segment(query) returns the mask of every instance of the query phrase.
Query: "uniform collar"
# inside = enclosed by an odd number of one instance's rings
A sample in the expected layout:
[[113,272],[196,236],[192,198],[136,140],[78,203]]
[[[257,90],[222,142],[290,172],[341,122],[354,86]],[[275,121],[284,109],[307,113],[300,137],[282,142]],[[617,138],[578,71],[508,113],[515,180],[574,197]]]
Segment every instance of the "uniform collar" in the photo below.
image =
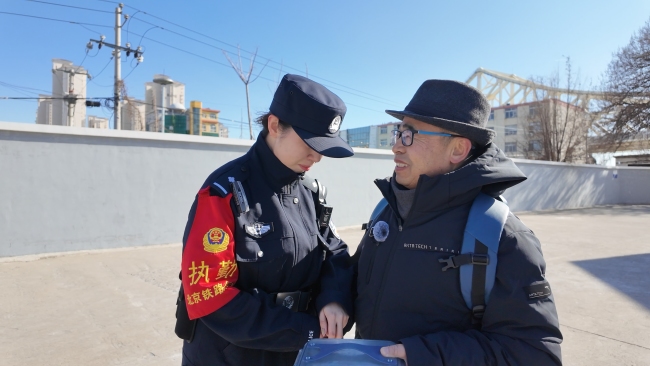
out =
[[296,173],[286,166],[277,158],[268,145],[265,140],[265,135],[260,133],[253,147],[253,159],[259,166],[258,168],[262,173],[265,179],[274,191],[278,192],[284,187],[291,184],[300,178],[301,174]]

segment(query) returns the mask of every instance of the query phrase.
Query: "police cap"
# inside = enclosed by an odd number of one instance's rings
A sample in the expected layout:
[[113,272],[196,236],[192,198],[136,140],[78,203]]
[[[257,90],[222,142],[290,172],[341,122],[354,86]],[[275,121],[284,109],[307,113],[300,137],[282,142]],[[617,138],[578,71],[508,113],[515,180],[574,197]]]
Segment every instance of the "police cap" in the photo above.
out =
[[308,146],[322,155],[335,158],[349,157],[353,155],[353,150],[339,135],[339,130],[347,109],[343,101],[336,95],[320,84],[299,75],[288,74],[283,77],[276,91],[270,108],[270,112],[284,122],[290,125]]

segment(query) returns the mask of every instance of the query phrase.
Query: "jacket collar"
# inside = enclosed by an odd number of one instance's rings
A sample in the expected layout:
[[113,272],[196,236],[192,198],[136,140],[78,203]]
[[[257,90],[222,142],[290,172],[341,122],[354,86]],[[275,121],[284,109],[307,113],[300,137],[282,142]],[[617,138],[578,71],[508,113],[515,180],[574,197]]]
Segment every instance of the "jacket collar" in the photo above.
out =
[[[503,152],[494,144],[490,144],[476,158],[457,170],[444,174],[431,177],[424,175],[420,176],[417,185],[413,204],[408,216],[408,225],[416,224],[420,222],[429,220],[450,208],[471,203],[481,191],[493,197],[499,196],[508,188],[520,183],[526,179],[525,175],[519,170],[511,159],[507,158]],[[398,212],[391,186],[390,179],[394,179],[394,175],[389,178],[375,180],[376,184],[393,208],[393,212]]]
[[283,187],[291,184],[300,178],[301,174],[296,173],[284,165],[275,155],[268,145],[265,140],[266,135],[260,133],[256,141],[251,150],[252,162],[256,165],[255,169],[261,173],[264,179],[271,187],[276,192],[281,191]]

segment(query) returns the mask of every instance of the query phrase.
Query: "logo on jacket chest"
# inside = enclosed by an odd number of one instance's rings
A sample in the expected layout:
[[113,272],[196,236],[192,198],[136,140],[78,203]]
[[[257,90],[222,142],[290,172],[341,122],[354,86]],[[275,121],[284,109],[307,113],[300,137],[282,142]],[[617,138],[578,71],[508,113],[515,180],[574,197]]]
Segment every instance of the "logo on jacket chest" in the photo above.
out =
[[426,244],[408,243],[404,243],[403,246],[404,249],[412,250],[427,251],[439,252],[448,253],[453,253],[451,254],[459,253],[459,250],[451,249],[436,245]]

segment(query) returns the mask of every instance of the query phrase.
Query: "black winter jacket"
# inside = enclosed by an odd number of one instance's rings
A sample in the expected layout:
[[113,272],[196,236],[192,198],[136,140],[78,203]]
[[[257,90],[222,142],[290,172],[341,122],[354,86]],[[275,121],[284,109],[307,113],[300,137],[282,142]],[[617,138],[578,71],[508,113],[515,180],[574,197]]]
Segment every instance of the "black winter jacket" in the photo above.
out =
[[495,283],[488,302],[480,329],[472,325],[472,316],[461,295],[459,269],[443,270],[439,258],[447,258],[461,249],[464,229],[472,202],[480,191],[495,197],[508,188],[526,179],[522,172],[493,143],[478,158],[452,173],[431,177],[421,176],[417,185],[413,206],[405,219],[399,216],[389,178],[374,181],[390,204],[375,221],[384,221],[389,224],[389,233],[385,242],[377,242],[367,231],[354,257],[357,278],[355,312],[357,336],[366,339],[384,339],[405,344],[409,366],[471,365],[561,365],[560,343],[562,339],[553,296],[529,301],[526,286],[545,282],[545,263],[538,238],[514,215],[509,214],[501,237]]
[[[233,257],[237,261],[238,277],[233,286],[238,293],[215,311],[199,318],[192,343],[183,342],[183,365],[293,365],[298,351],[310,339],[319,337],[320,327],[317,315],[322,307],[331,302],[339,302],[350,315],[352,311],[351,288],[352,274],[348,267],[349,257],[347,246],[337,235],[333,224],[321,232],[324,242],[319,244],[314,201],[311,191],[301,183],[302,176],[293,172],[278,160],[261,135],[247,154],[219,168],[208,177],[201,189],[209,188],[210,195],[230,200],[224,203],[224,210],[231,210],[234,219],[221,225],[233,228],[228,248],[234,245]],[[306,312],[294,312],[275,303],[273,293],[312,290],[313,299]],[[201,197],[199,193],[190,211],[183,242],[184,256],[188,255],[188,247],[195,245],[201,253],[204,243],[189,241],[190,232],[198,219],[197,210]],[[250,211],[240,214],[234,198],[230,198],[232,181],[242,182]],[[255,223],[265,224],[270,229],[258,238],[245,228]]]

